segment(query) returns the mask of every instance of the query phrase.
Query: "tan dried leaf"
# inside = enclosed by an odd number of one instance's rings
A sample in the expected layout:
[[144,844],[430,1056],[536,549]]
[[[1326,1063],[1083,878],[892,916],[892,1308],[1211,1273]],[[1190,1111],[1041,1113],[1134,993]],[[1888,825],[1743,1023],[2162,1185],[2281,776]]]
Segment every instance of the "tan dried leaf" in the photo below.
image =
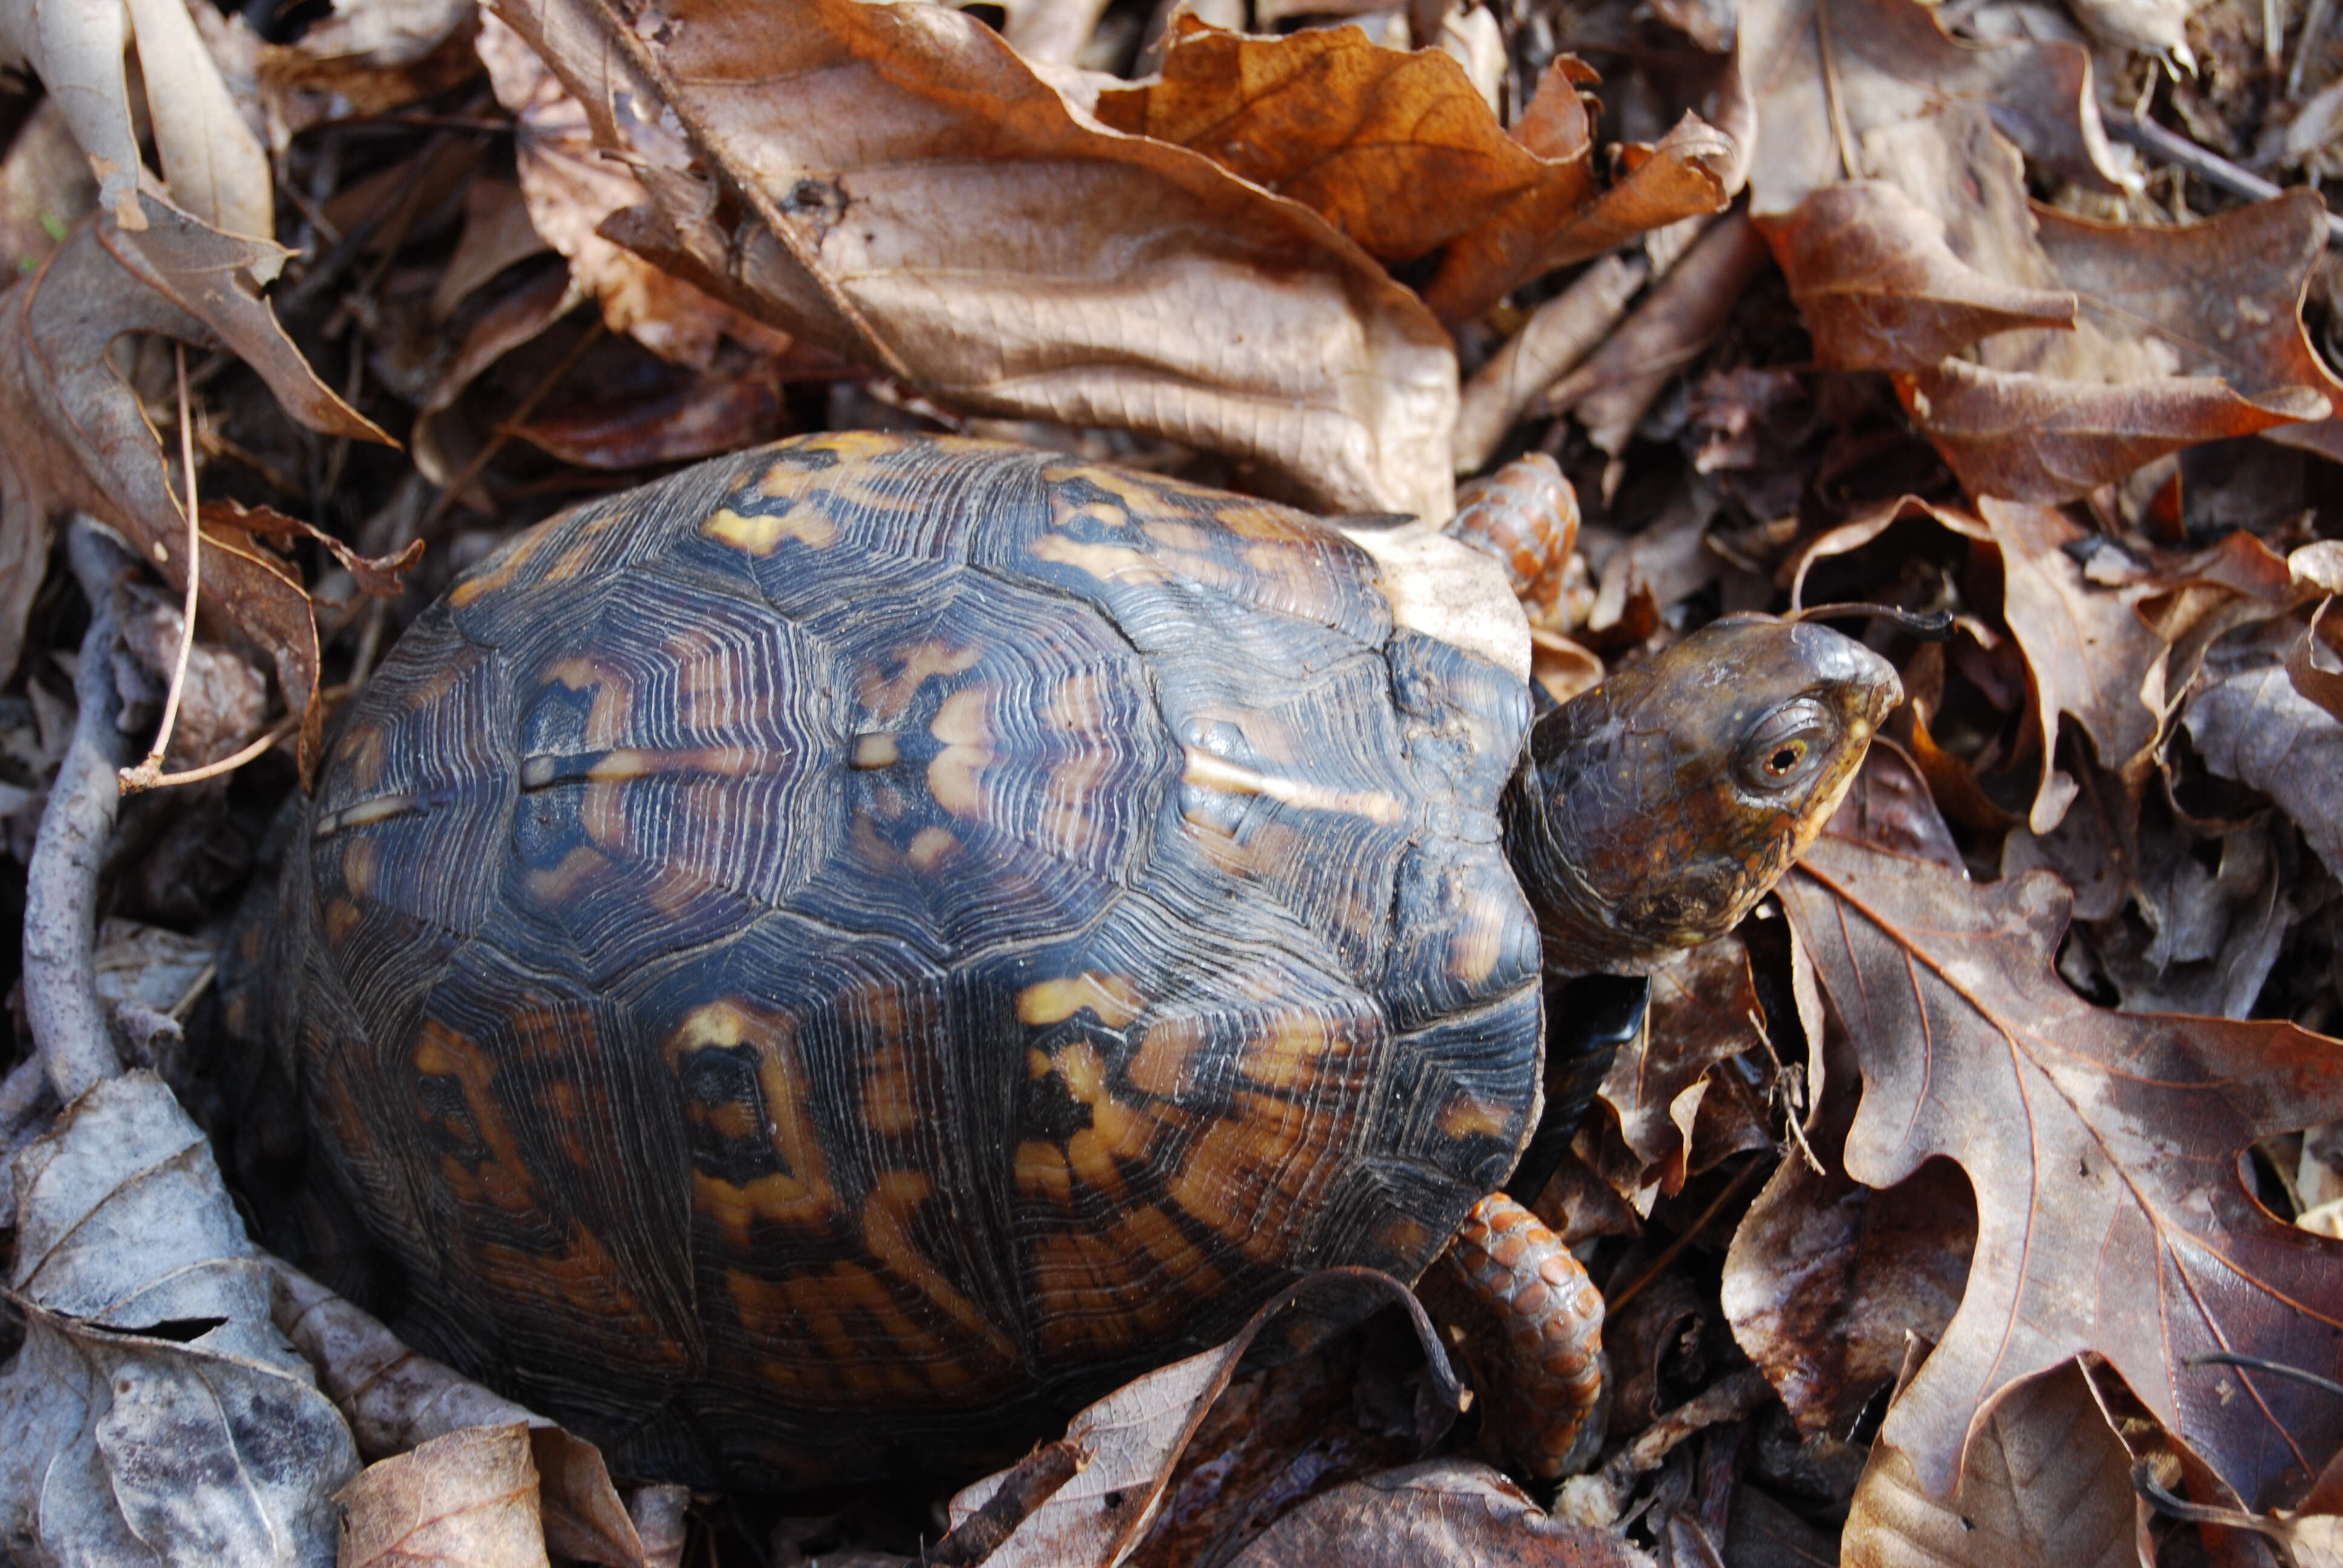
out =
[[1978,45],[1956,42],[1945,32],[1932,7],[1911,0],[1746,0],[1741,11],[1737,60],[1756,103],[1760,146],[1751,166],[1752,215],[1762,218],[1789,213],[1813,190],[1843,179],[1893,178],[1865,146],[1874,132],[1938,113],[1948,105],[1974,105],[2029,156],[2076,179],[2107,189],[2120,188],[2134,177],[2106,137],[2090,88],[2092,72],[2087,53],[2077,44],[2040,41]]
[[462,1428],[371,1465],[338,1494],[346,1523],[339,1563],[344,1568],[538,1568],[549,1563],[538,1518],[538,1476],[530,1454],[528,1427],[516,1424]]
[[[1146,1374],[1087,1407],[1070,1422],[1062,1444],[1072,1452],[1058,1459],[1047,1444],[1028,1463],[975,1483],[952,1498],[950,1513],[956,1533],[980,1517],[1008,1531],[982,1559],[989,1568],[1104,1568],[1121,1560],[1141,1542],[1177,1463],[1245,1353],[1261,1333],[1298,1308],[1313,1322],[1334,1329],[1363,1320],[1379,1308],[1397,1304],[1409,1313],[1432,1372],[1426,1397],[1455,1408],[1461,1393],[1438,1338],[1417,1299],[1399,1282],[1370,1270],[1344,1268],[1312,1273],[1270,1302],[1228,1342]],[[1037,1497],[1011,1519],[993,1519],[995,1496],[1036,1472],[1045,1479]],[[953,1552],[953,1536],[947,1536],[938,1551]]]
[[1548,1514],[1506,1477],[1483,1463],[1453,1457],[1433,1459],[1345,1484],[1309,1500],[1281,1519],[1234,1561],[1231,1568],[1313,1568],[1334,1561],[1358,1568],[1473,1568],[1496,1562],[1522,1568],[1649,1568],[1652,1560],[1614,1531],[1577,1523]]
[[478,0],[337,0],[332,15],[307,29],[293,44],[260,44],[256,52],[257,86],[269,116],[271,136],[282,139],[332,121],[382,115],[458,85],[480,72],[481,62],[472,46],[478,18]]
[[125,46],[136,36],[153,136],[172,197],[179,207],[220,230],[262,239],[274,234],[273,196],[266,153],[243,119],[183,0],[9,0],[0,5],[0,58],[29,66],[57,101],[101,183],[100,201],[127,230],[145,226],[139,185],[142,166],[125,66]]
[[[319,383],[257,292],[289,254],[271,243],[221,234],[149,197],[145,232],[127,236],[103,216],[75,234],[46,268],[12,289],[0,307],[0,670],[14,669],[55,512],[75,507],[107,521],[177,587],[185,588],[186,525],[164,453],[135,395],[107,363],[106,347],[125,332],[151,331],[237,353],[259,374],[296,421],[323,433],[388,443],[388,437]],[[317,648],[309,602],[293,568],[235,528],[210,532],[202,568],[205,598],[271,656],[288,709],[305,717],[303,763],[314,757]]]
[[2006,1568],[2014,1563],[2058,1563],[2063,1568],[2152,1568],[2156,1557],[2130,1479],[2130,1456],[2097,1404],[2081,1371],[2071,1362],[2018,1384],[1993,1408],[1970,1442],[1963,1463],[1957,1506],[1931,1495],[1903,1452],[1888,1442],[1875,1443],[1855,1493],[1843,1536],[1841,1561],[1850,1568]]
[[616,1568],[644,1568],[647,1551],[596,1447],[526,1408],[407,1347],[381,1322],[280,1260],[269,1257],[272,1319],[317,1369],[321,1386],[348,1421],[361,1453],[378,1459],[407,1452],[465,1430],[525,1426],[538,1479],[538,1502],[545,1540],[565,1557]]
[[1979,502],[1979,513],[2001,555],[2004,571],[2004,620],[2026,658],[2042,742],[2040,778],[2027,818],[2030,831],[2043,835],[2057,825],[2076,788],[2053,769],[2061,715],[2073,717],[2091,737],[2101,764],[2135,787],[2144,781],[2163,722],[2167,646],[2135,609],[2136,593],[2093,584],[2065,547],[2084,538],[2084,530],[2056,508],[1986,499]]
[[1421,302],[1313,211],[1261,190],[1191,150],[1111,132],[1071,106],[978,20],[940,5],[819,0],[773,12],[692,0],[639,14],[615,0],[508,0],[502,9],[587,110],[598,145],[625,159],[653,197],[623,231],[629,246],[815,344],[896,375],[950,407],[1140,430],[1255,462],[1260,483],[1329,510],[1446,516],[1452,505],[1447,441],[1456,406],[1454,356]]
[[499,100],[514,115],[516,158],[529,221],[542,239],[568,260],[575,291],[598,302],[609,329],[628,334],[666,360],[704,369],[711,364],[724,337],[773,351],[788,346],[783,336],[605,237],[600,227],[613,214],[647,203],[649,196],[623,162],[598,152],[587,113],[521,37],[493,13],[485,13],[477,44]]
[[2072,327],[2078,306],[2073,295],[2019,286],[1974,270],[1946,246],[1943,224],[1889,182],[1864,179],[1824,186],[1808,193],[1792,212],[1759,222],[1783,266],[1822,364],[1847,369],[1924,369],[1980,337],[2022,327]]

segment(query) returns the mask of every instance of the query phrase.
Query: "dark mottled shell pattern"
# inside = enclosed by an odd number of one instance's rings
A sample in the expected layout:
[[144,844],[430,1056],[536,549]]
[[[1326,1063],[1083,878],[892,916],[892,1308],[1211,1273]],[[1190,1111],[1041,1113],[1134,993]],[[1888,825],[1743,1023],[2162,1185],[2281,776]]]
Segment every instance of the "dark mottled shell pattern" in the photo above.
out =
[[332,1166],[414,1280],[414,1317],[446,1352],[609,1443],[617,1466],[651,1474],[805,1478],[1019,1440],[1025,1423],[1222,1335],[1300,1271],[1359,1262],[1413,1278],[1514,1160],[1537,1101],[1539,934],[1502,852],[1497,808],[1529,718],[1519,679],[1394,621],[1372,558],[1314,518],[1257,501],[1006,447],[852,434],[805,439],[703,466],[524,534],[418,620],[347,716],[284,880],[273,1018]]

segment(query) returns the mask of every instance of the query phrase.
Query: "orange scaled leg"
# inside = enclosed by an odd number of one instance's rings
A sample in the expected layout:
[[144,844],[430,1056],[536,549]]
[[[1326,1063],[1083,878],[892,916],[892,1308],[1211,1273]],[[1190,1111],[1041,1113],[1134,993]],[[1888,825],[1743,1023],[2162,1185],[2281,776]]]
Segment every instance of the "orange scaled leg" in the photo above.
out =
[[1499,1192],[1480,1200],[1423,1282],[1426,1303],[1457,1329],[1482,1402],[1483,1432],[1493,1435],[1510,1463],[1531,1477],[1548,1481],[1563,1474],[1599,1440],[1604,1302],[1584,1269],[1555,1234],[1519,1202]]

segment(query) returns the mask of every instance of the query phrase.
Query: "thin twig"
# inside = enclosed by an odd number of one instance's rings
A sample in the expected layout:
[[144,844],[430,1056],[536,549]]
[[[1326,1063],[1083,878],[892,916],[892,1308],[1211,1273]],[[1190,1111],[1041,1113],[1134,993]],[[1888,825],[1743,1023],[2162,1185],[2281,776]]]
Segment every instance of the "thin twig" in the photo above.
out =
[[[2252,200],[2268,200],[2284,194],[2280,186],[2237,165],[2151,119],[2135,116],[2103,104],[2099,113],[2109,135],[2201,178],[2217,188]],[[2343,215],[2325,214],[2329,243],[2343,239]]]
[[417,536],[429,538],[432,529],[457,503],[459,497],[517,430],[522,427],[546,396],[571,371],[606,330],[598,317],[590,327],[514,409],[508,417],[498,424],[490,437],[454,477],[416,526]]
[[1758,1171],[1770,1168],[1763,1160],[1752,1160],[1737,1171],[1692,1224],[1672,1240],[1668,1246],[1628,1283],[1617,1291],[1605,1293],[1605,1314],[1614,1313],[1655,1279],[1713,1221],[1731,1200],[1746,1188]]
[[230,773],[252,762],[295,732],[301,721],[299,716],[290,716],[234,755],[191,769],[167,774],[148,772],[146,768],[123,770],[120,781],[121,792],[126,796],[150,789],[170,788],[198,782]]
[[178,415],[184,481],[184,507],[187,526],[186,583],[183,609],[183,624],[177,654],[156,739],[145,759],[136,767],[122,770],[121,788],[125,794],[164,782],[160,769],[173,733],[182,699],[195,638],[200,582],[200,536],[194,443],[185,347],[175,342]]
[[41,1061],[61,1101],[69,1104],[90,1087],[122,1071],[96,987],[95,952],[97,882],[120,801],[119,769],[127,747],[116,720],[118,704],[113,665],[117,638],[112,584],[123,556],[93,523],[76,519],[69,541],[70,559],[92,612],[75,679],[78,709],[73,737],[50,793],[26,875],[23,983],[26,1014]]

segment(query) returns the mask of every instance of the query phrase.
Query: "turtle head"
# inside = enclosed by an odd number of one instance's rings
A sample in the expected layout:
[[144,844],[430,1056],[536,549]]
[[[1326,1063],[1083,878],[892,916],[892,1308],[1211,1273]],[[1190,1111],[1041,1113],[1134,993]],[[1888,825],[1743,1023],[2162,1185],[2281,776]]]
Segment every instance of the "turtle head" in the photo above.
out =
[[1507,852],[1539,917],[1551,972],[1634,972],[1664,953],[1714,939],[1734,926],[1810,844],[1845,792],[1877,727],[1903,695],[1894,667],[1865,647],[1819,624],[1737,615],[1718,619],[1647,663],[1620,672],[1539,720],[1506,800]]

